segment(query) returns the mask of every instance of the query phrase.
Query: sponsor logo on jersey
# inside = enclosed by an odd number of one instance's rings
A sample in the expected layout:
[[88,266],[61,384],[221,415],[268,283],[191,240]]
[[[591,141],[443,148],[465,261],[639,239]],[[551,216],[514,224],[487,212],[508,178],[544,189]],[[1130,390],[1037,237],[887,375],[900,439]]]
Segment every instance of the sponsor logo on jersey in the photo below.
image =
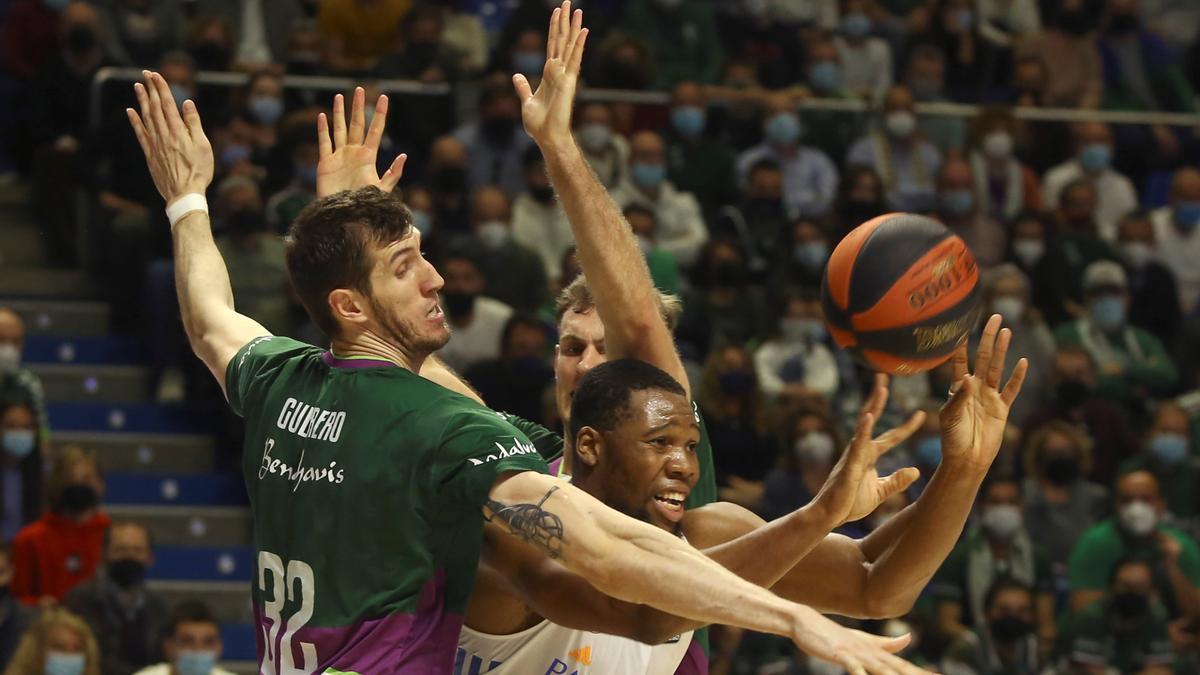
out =
[[484,457],[473,457],[467,458],[472,466],[478,466],[505,458],[522,455],[537,454],[537,450],[532,443],[523,443],[514,436],[512,447],[506,448],[499,442],[494,442],[498,452],[489,454]]
[[337,461],[331,461],[327,467],[316,468],[304,465],[305,451],[301,450],[300,456],[296,465],[291,465],[286,462],[271,456],[276,442],[270,438],[266,440],[258,475],[259,480],[263,480],[269,475],[275,475],[284,478],[293,484],[293,492],[297,491],[302,483],[327,482],[331,484],[341,484],[344,480],[344,470],[337,467]]
[[592,650],[591,646],[585,646],[580,649],[568,652],[568,658],[582,665],[589,666],[592,662]]

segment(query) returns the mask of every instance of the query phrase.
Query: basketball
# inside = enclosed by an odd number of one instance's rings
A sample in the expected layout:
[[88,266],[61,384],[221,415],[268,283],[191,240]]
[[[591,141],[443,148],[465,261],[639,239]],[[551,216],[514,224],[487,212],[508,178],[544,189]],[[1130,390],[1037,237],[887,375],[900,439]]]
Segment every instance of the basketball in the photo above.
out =
[[946,361],[978,322],[981,309],[981,291],[978,266],[966,243],[942,224],[930,218],[910,213],[891,213],[876,217],[858,226],[839,243],[831,255],[823,275],[821,300],[829,333],[839,345],[870,368],[891,374],[906,375],[927,371]]

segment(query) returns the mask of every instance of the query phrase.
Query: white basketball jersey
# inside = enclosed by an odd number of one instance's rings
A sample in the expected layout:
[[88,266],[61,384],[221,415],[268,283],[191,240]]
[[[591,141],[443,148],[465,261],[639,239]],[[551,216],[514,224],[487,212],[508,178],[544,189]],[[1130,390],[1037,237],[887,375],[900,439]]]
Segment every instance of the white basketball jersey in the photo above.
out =
[[460,634],[458,648],[452,675],[673,675],[686,653],[692,638],[691,630],[661,645],[652,646],[621,637],[567,628],[545,620],[526,630],[510,635],[493,635],[481,633],[464,626]]

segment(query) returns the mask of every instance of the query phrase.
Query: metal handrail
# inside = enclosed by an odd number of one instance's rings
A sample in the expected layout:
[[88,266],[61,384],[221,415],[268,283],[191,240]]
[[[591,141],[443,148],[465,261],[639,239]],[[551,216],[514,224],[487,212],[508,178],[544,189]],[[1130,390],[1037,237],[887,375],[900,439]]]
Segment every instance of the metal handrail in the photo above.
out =
[[[1200,115],[1187,113],[1149,112],[1016,106],[1012,108],[1014,117],[1024,120],[1070,122],[1093,121],[1117,124],[1180,126],[1200,126]],[[588,87],[580,91],[579,100],[593,102],[626,103],[644,105],[667,105],[671,99],[668,92],[594,88]],[[98,70],[92,80],[90,122],[94,130],[100,125],[101,88],[109,81],[136,81],[142,78],[142,69],[122,67],[105,67]],[[284,75],[282,81],[285,88],[331,91],[347,91],[361,83],[361,79],[327,76]],[[373,81],[382,92],[420,96],[445,96],[453,90],[449,84],[430,84],[412,80],[385,79]],[[804,99],[801,108],[866,114],[874,109],[867,102],[856,99],[813,98]],[[979,114],[984,106],[944,102],[916,103],[915,109],[918,114],[969,118]],[[245,85],[252,76],[246,72],[197,71],[196,78],[197,84],[234,87]],[[711,101],[716,104],[726,103],[718,98]]]

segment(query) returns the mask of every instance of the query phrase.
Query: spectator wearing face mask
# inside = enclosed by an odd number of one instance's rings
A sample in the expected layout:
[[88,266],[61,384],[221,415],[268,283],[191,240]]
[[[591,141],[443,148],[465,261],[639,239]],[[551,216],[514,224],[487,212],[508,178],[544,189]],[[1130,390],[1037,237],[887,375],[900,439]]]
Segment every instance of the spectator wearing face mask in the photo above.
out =
[[941,167],[938,178],[938,205],[937,212],[940,219],[951,231],[963,239],[970,249],[979,265],[986,269],[1001,263],[1007,244],[1007,234],[1004,228],[979,208],[976,198],[974,177],[969,162],[963,159],[953,158],[946,161]]
[[104,44],[108,59],[120,65],[134,67],[157,62],[168,51],[180,44],[184,25],[184,9],[180,0],[166,0],[152,2],[148,0],[119,0],[106,4],[102,14],[105,25]]
[[549,287],[543,265],[538,253],[521,244],[513,238],[509,198],[498,188],[489,186],[477,189],[473,195],[471,211],[472,234],[459,240],[459,245],[464,246],[471,252],[487,281],[487,294],[519,311],[534,311],[548,299]]
[[42,673],[46,675],[101,675],[101,659],[96,641],[86,623],[77,616],[65,609],[55,607],[44,610],[21,639],[19,646],[5,670],[3,675],[32,675]]
[[985,272],[983,276],[985,316],[998,313],[1003,317],[1004,325],[1012,329],[1013,333],[1006,358],[1003,376],[1008,378],[1020,357],[1028,359],[1029,369],[1022,387],[1022,398],[1014,401],[1009,414],[1009,424],[1019,428],[1032,412],[1046,405],[1052,398],[1051,378],[1053,373],[1055,346],[1052,333],[1033,304],[1029,279],[1015,264],[1003,263]]
[[841,0],[841,17],[838,36],[834,38],[842,71],[844,89],[859,97],[875,102],[883,100],[893,82],[893,63],[891,47],[885,40],[872,36],[875,26],[870,14],[870,8],[866,0]]
[[[795,82],[797,71],[803,64],[803,40],[797,40],[797,32],[802,24],[812,25],[818,16],[828,24],[827,29],[837,28],[837,0],[808,0],[798,3],[791,0],[733,0],[713,3],[717,9],[720,32],[726,52],[732,57],[746,59],[754,64],[764,85],[772,89],[784,88]],[[809,11],[809,16],[802,19],[784,10],[788,5]]]
[[1175,366],[1160,341],[1146,330],[1129,325],[1128,318],[1129,295],[1127,277],[1118,263],[1101,260],[1088,266],[1083,275],[1083,289],[1087,313],[1074,321],[1060,325],[1054,332],[1058,345],[1080,345],[1089,351],[1099,366],[1097,393],[1116,402],[1131,403],[1136,399],[1164,394],[1175,384],[1177,377]]
[[306,124],[302,130],[294,126],[285,132],[283,141],[291,161],[290,168],[290,180],[285,187],[271,195],[266,204],[266,219],[269,230],[277,234],[285,234],[295,218],[306,205],[316,199],[317,168],[319,159],[318,146]]
[[974,630],[961,632],[947,649],[941,664],[941,672],[951,675],[1038,675],[1044,666],[1040,653],[1035,620],[1035,594],[1030,584],[1009,577],[1000,577],[988,588],[984,601],[984,617],[986,622],[976,626]]
[[1163,601],[1171,617],[1195,616],[1200,609],[1200,547],[1183,532],[1163,522],[1166,512],[1157,481],[1150,472],[1138,471],[1123,476],[1118,480],[1116,490],[1116,516],[1100,522],[1088,529],[1080,538],[1070,558],[1071,607],[1078,612],[1102,597],[1105,589],[1121,560],[1131,558],[1146,561],[1152,571],[1154,586],[1163,590]]
[[835,204],[833,213],[834,229],[831,245],[839,242],[852,230],[863,223],[888,211],[882,178],[876,170],[868,166],[852,165],[847,168],[841,184],[840,193]]
[[[833,39],[825,35],[816,35],[806,43],[804,83],[813,96],[825,99],[856,100],[856,96],[847,89],[837,47]],[[802,106],[799,112],[802,127],[807,130],[807,141],[811,146],[820,150],[830,157],[840,157],[846,148],[861,134],[863,121],[861,115],[850,114],[845,111],[825,110]]]
[[[379,78],[414,79],[427,84],[442,83],[455,80],[463,75],[460,67],[466,65],[464,54],[460,49],[448,45],[443,38],[445,27],[445,16],[438,7],[417,6],[404,18],[399,36],[390,51],[379,58],[372,72]],[[376,100],[372,96],[368,101]],[[468,74],[472,73],[468,67]]]
[[288,293],[287,267],[282,239],[268,231],[259,189],[254,180],[241,176],[230,176],[217,187],[218,200],[214,214],[220,218],[222,232],[216,242],[227,267],[234,298],[240,312],[253,318],[275,334],[287,334],[292,329]]
[[1072,125],[1072,134],[1075,144],[1075,157],[1048,170],[1043,180],[1043,198],[1047,208],[1058,208],[1066,185],[1083,178],[1094,186],[1097,198],[1094,215],[1097,232],[1105,241],[1111,242],[1115,240],[1117,223],[1121,217],[1138,207],[1136,190],[1129,179],[1112,168],[1113,140],[1110,128],[1102,122],[1079,122]]
[[624,215],[638,241],[639,246],[645,258],[652,280],[657,288],[665,293],[678,295],[680,291],[679,269],[672,255],[658,246],[656,233],[658,228],[654,213],[646,208],[636,205],[631,205],[623,210]]
[[1122,219],[1118,225],[1117,246],[1122,264],[1129,280],[1130,292],[1130,323],[1151,333],[1171,350],[1179,343],[1178,332],[1182,319],[1178,288],[1173,275],[1159,260],[1161,255],[1150,215],[1143,211],[1135,211]]
[[1047,325],[1054,326],[1071,318],[1073,306],[1072,295],[1075,284],[1070,266],[1055,230],[1042,215],[1035,212],[1022,212],[1011,222],[1008,249],[1004,258],[1018,267],[1030,280],[1033,306],[1041,313]]
[[668,175],[671,181],[677,188],[695,195],[706,212],[710,213],[719,205],[736,200],[736,188],[734,178],[734,155],[729,145],[714,138],[709,131],[707,101],[703,88],[695,82],[681,82],[673,89],[669,117],[670,127],[666,134]]
[[768,288],[779,290],[790,288],[796,288],[816,291],[820,288],[824,269],[832,249],[828,234],[815,220],[802,218],[792,222],[790,229],[790,237],[781,242],[775,252],[777,260],[773,266],[774,271],[769,281]]
[[130,673],[157,662],[161,635],[167,618],[167,605],[160,595],[146,588],[145,577],[147,568],[154,564],[149,533],[143,525],[128,521],[114,523],[109,530],[105,547],[104,566],[93,579],[73,589],[64,600],[64,606],[82,618],[89,626],[99,645],[104,673]]
[[301,0],[275,0],[268,2],[242,3],[237,0],[198,0],[195,9],[195,16],[208,17],[219,17],[230,26],[237,26],[236,42],[231,47],[233,64],[241,69],[259,68],[275,63],[286,63],[288,59],[288,41],[290,27],[304,19],[305,13]]
[[603,185],[611,191],[628,179],[630,149],[629,142],[621,135],[613,131],[613,116],[612,109],[604,103],[584,103],[580,107],[575,119],[575,138],[585,158]]
[[821,216],[828,212],[837,191],[839,177],[837,169],[828,156],[818,149],[804,145],[801,141],[805,134],[793,101],[787,96],[775,96],[768,100],[764,122],[764,142],[742,153],[737,160],[739,181],[745,183],[752,167],[767,158],[779,164],[783,175],[783,203],[789,216]]
[[763,158],[750,168],[742,186],[742,198],[735,204],[730,204],[721,209],[712,230],[712,234],[737,239],[751,255],[751,266],[754,272],[761,274],[767,267],[771,259],[777,257],[786,235],[788,218],[784,204],[785,178],[780,166],[773,159]]
[[6,668],[12,659],[25,632],[36,620],[38,616],[37,611],[15,600],[9,589],[13,576],[10,545],[6,542],[0,542],[0,668]]
[[[909,55],[904,80],[916,100],[921,103],[947,102],[946,53],[941,49],[931,44],[916,44]],[[927,116],[919,119],[918,130],[944,154],[961,153],[966,145],[966,125],[963,118],[950,116]],[[956,15],[964,10],[951,10]],[[978,100],[977,96],[966,100]]]
[[499,186],[507,195],[517,195],[523,188],[521,165],[524,152],[533,143],[520,124],[520,105],[509,82],[496,79],[486,82],[480,95],[478,120],[464,124],[453,132],[453,137],[467,149],[468,156],[467,169],[468,184],[473,188],[489,185]]
[[[926,407],[926,417],[924,423],[908,440],[905,454],[902,455],[893,450],[886,464],[901,463],[905,466],[914,466],[919,470],[921,475],[907,490],[910,500],[915,502],[921,494],[942,460],[941,431],[938,425],[938,413],[936,408]],[[893,380],[893,390],[897,389],[897,381]],[[926,395],[918,400],[927,400]],[[918,404],[911,408],[922,407]],[[910,406],[901,406],[904,410]],[[895,392],[891,398],[896,399]]]
[[755,510],[767,521],[782,517],[808,504],[823,486],[845,445],[831,420],[817,408],[802,407],[783,417],[789,421],[782,436],[783,446],[774,466],[766,473],[761,501]]
[[1043,548],[1057,569],[1064,570],[1071,552],[1081,533],[1108,513],[1109,505],[1108,490],[1086,478],[1091,472],[1093,440],[1074,426],[1057,419],[1040,426],[1026,437],[1023,461],[1025,478],[1022,486],[1024,519],[1031,540]]
[[34,410],[24,403],[13,403],[4,407],[0,413],[0,444],[2,451],[3,481],[0,485],[0,537],[4,541],[11,541],[18,531],[39,517],[42,505],[43,473],[43,442],[38,430]]
[[513,314],[505,324],[501,334],[498,358],[477,363],[463,372],[464,377],[494,409],[501,410],[528,419],[540,419],[542,415],[542,393],[553,381],[553,372],[547,360],[549,349],[548,326],[534,316],[526,314]]
[[682,268],[691,268],[709,236],[695,195],[677,189],[666,177],[665,146],[661,137],[650,130],[636,133],[631,140],[629,178],[612,193],[613,200],[623,208],[634,203],[654,211],[658,224],[657,241],[659,246],[671,253]]
[[1101,59],[1094,31],[1096,27],[1094,17],[1088,13],[1084,0],[1060,0],[1057,11],[1052,13],[1045,30],[1018,41],[1016,55],[1039,57],[1047,67],[1043,104],[1050,107],[1095,108],[1101,104],[1104,87]]
[[914,100],[909,90],[901,85],[890,89],[884,101],[881,128],[872,131],[851,146],[846,156],[846,166],[865,166],[874,169],[882,178],[889,207],[897,211],[922,212],[933,210],[936,202],[936,184],[942,161],[941,154],[932,143],[919,134],[917,117],[914,111]]
[[1091,604],[1080,607],[1063,617],[1061,649],[1070,667],[1082,667],[1094,672],[1140,673],[1150,675],[1169,675],[1176,657],[1169,632],[1167,612],[1160,601],[1156,576],[1148,563],[1139,559],[1126,559],[1114,563]]
[[709,353],[710,348],[726,344],[755,346],[770,333],[770,315],[762,289],[753,284],[747,255],[735,239],[714,238],[706,244],[694,274],[695,280],[692,290],[685,296],[684,309],[676,334],[687,357],[701,362]]
[[1186,410],[1173,401],[1165,401],[1158,406],[1151,425],[1145,433],[1142,444],[1142,452],[1125,461],[1119,468],[1122,474],[1138,471],[1148,471],[1155,476],[1163,494],[1166,507],[1172,516],[1185,522],[1200,514],[1200,454],[1193,450],[1190,431],[1191,423]]
[[11,309],[0,307],[0,405],[5,407],[15,404],[24,404],[33,410],[36,418],[40,441],[49,437],[49,427],[42,384],[39,377],[28,369],[21,367],[21,355],[24,343],[24,323],[21,317]]
[[953,639],[962,637],[971,627],[982,634],[989,625],[988,593],[999,579],[1012,579],[1034,590],[1035,597],[1035,624],[1038,638],[1048,646],[1054,642],[1054,583],[1049,557],[1043,549],[1032,541],[1023,523],[1020,486],[1014,478],[993,478],[981,490],[978,521],[970,527],[935,575],[930,586],[936,600],[939,629],[942,634]]
[[1014,155],[1014,148],[1017,125],[1009,109],[1001,107],[988,107],[972,122],[969,158],[975,181],[975,193],[981,210],[997,222],[1009,224],[1022,212],[1042,210],[1041,190],[1036,174]]
[[655,88],[667,89],[682,81],[694,81],[708,84],[717,81],[724,58],[713,5],[709,0],[629,0],[625,5],[622,24],[627,32],[643,41],[650,50],[655,64]]
[[28,605],[50,600],[59,601],[73,588],[92,577],[100,563],[103,552],[103,539],[111,521],[100,505],[104,484],[95,454],[76,446],[62,451],[46,479],[46,489],[49,507],[42,517],[19,531],[12,543],[14,571],[12,593]]
[[574,238],[565,214],[558,202],[546,171],[544,159],[536,146],[531,146],[526,151],[522,164],[522,173],[526,187],[513,201],[512,214],[512,233],[515,241],[538,254],[542,261],[546,274],[552,284],[559,282],[560,264],[563,254],[574,245]]
[[839,370],[837,362],[827,343],[827,332],[823,321],[819,297],[812,289],[790,293],[785,297],[776,335],[762,344],[754,355],[755,368],[762,391],[770,397],[777,397],[786,392],[793,398],[819,397],[832,401],[839,389]]
[[433,194],[433,221],[437,223],[439,235],[448,237],[470,231],[470,194],[467,178],[467,148],[453,136],[443,136],[436,139],[431,146],[429,160],[426,166],[426,183]]
[[176,606],[170,613],[162,643],[162,651],[167,661],[140,670],[135,675],[234,675],[216,665],[223,653],[223,645],[218,622],[210,609],[201,601],[186,601]]
[[[1118,255],[1107,241],[1098,236],[1095,219],[1096,205],[1098,200],[1097,187],[1084,179],[1077,179],[1067,184],[1062,191],[1060,202],[1054,216],[1057,223],[1056,237],[1071,279],[1067,299],[1071,302],[1078,302],[1081,298],[1080,282],[1084,271],[1092,263],[1103,260],[1118,260]],[[1077,309],[1072,313],[1079,314]]]
[[1169,205],[1154,211],[1151,216],[1161,261],[1173,274],[1178,285],[1182,311],[1188,313],[1200,308],[1200,252],[1200,171],[1192,167],[1183,167],[1176,171],[1172,180]]
[[438,356],[456,371],[463,372],[474,364],[498,357],[503,329],[513,313],[513,309],[505,303],[486,296],[487,281],[475,258],[460,248],[448,251],[438,266],[444,279],[444,285],[441,290],[440,302],[451,330],[451,340],[438,352]]
[[[765,401],[757,383],[751,356],[745,348],[731,344],[713,350],[706,362],[698,391],[697,401],[706,421],[707,429],[712,442],[718,484],[724,493],[743,496],[762,493],[761,481],[776,461],[776,445],[767,425]],[[745,500],[739,497],[738,502],[745,504]]]

